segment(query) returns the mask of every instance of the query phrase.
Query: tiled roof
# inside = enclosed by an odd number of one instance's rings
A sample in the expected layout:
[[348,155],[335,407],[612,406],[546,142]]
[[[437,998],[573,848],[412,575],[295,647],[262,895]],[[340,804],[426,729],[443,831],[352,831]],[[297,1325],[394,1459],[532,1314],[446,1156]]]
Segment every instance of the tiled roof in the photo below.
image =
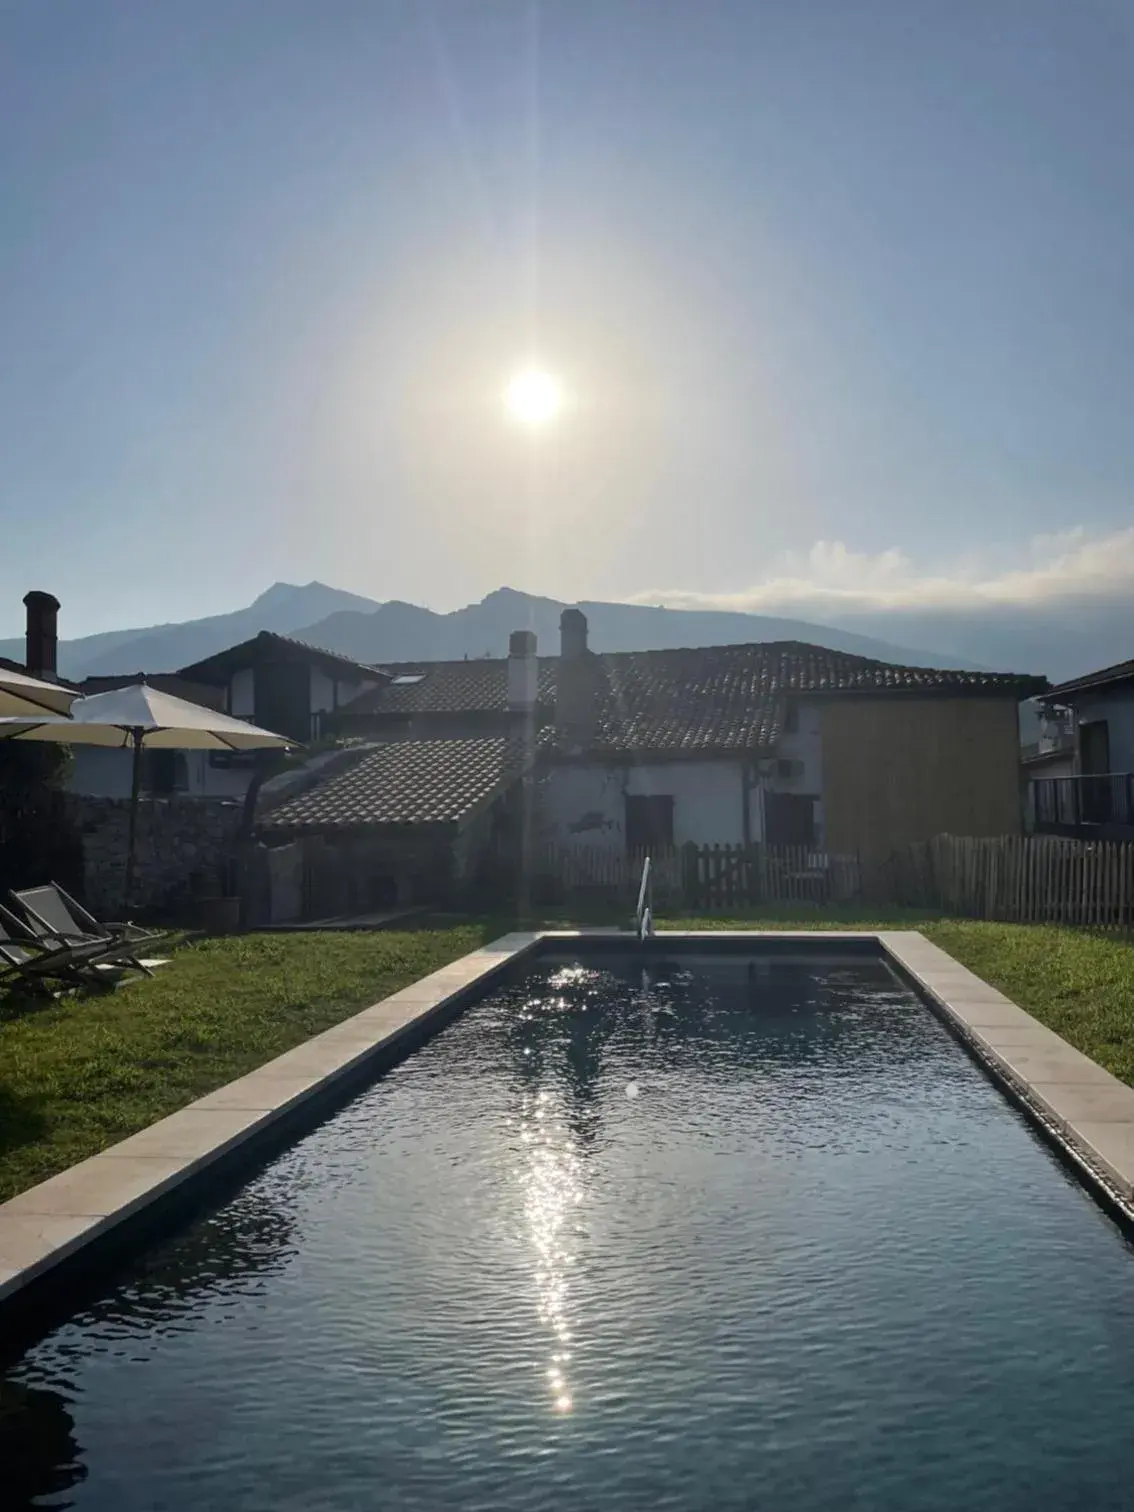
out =
[[[393,679],[389,684],[365,692],[345,707],[348,714],[477,713],[504,712],[507,707],[507,661],[503,659],[471,660],[384,664],[382,669]],[[538,695],[540,702],[552,706],[554,699],[557,658],[543,657],[539,659]],[[397,678],[420,677],[422,681],[399,684]]]
[[1049,697],[1055,702],[1062,695],[1089,691],[1093,689],[1124,684],[1134,682],[1134,659],[1055,685],[1050,690]]
[[614,654],[597,658],[597,716],[593,748],[626,753],[643,750],[663,753],[767,749],[775,744],[783,720],[783,701],[766,660],[742,654],[758,648],[734,647],[713,650]]
[[[1046,679],[1016,675],[906,667],[798,642],[779,642],[717,647],[601,654],[588,658],[594,676],[598,708],[594,749],[615,752],[651,751],[667,753],[769,749],[779,736],[786,699],[792,696],[898,695],[1025,698],[1046,689]],[[463,662],[419,663],[386,667],[393,677],[422,675],[422,681],[399,686],[396,682],[365,694],[346,707],[345,714],[503,713],[507,706],[507,662],[501,659]],[[547,716],[553,712],[559,658],[539,659],[539,701]]]
[[175,675],[191,681],[198,680],[207,681],[251,663],[253,650],[274,647],[294,659],[307,659],[320,665],[333,674],[337,672],[353,678],[380,677],[384,675],[380,670],[343,655],[276,632],[261,631],[254,637],[180,669]]
[[708,648],[610,654],[595,658],[600,670],[599,716],[594,746],[613,750],[696,751],[771,748],[779,736],[787,698],[895,694],[931,696],[1024,696],[1046,685],[1043,680],[1012,675],[904,667],[794,641]]
[[267,830],[343,830],[371,826],[421,824],[458,824],[475,812],[521,773],[523,764],[520,746],[502,737],[461,740],[396,741],[379,746],[348,770],[295,797],[270,812],[260,828]]

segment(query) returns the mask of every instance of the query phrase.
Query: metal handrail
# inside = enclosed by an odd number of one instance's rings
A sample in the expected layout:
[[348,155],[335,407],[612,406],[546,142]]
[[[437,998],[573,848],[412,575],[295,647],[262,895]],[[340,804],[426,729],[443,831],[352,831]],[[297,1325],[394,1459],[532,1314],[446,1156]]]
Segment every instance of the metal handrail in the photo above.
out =
[[1030,793],[1033,819],[1037,826],[1085,827],[1103,824],[1128,827],[1134,826],[1134,772],[1092,773],[1032,779]]
[[636,910],[635,929],[640,941],[654,934],[652,907],[652,881],[651,858],[647,855],[644,860]]

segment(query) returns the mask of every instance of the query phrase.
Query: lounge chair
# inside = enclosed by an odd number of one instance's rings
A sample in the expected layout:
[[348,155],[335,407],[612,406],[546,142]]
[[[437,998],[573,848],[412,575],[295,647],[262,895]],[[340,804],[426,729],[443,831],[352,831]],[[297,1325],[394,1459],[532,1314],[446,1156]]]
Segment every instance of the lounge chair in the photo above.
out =
[[48,884],[11,893],[11,897],[35,938],[44,946],[90,945],[99,947],[91,959],[94,965],[133,967],[149,977],[154,973],[137,956],[137,946],[161,938],[158,932],[143,930],[132,924],[105,924],[100,922],[57,884]]
[[49,981],[60,981],[70,985],[107,985],[107,976],[96,969],[94,964],[104,947],[101,942],[59,944],[49,947],[34,938],[23,923],[0,905],[0,989],[20,985],[44,991]]

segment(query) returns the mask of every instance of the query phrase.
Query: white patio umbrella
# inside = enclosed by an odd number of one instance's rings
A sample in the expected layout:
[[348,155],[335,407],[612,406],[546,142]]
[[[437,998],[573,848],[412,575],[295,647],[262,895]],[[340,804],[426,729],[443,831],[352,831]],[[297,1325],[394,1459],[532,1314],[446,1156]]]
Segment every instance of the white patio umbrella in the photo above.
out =
[[262,748],[282,749],[297,742],[249,723],[159,691],[144,682],[74,700],[69,717],[0,718],[0,739],[91,745],[134,750],[124,901],[125,911],[129,909],[133,883],[137,813],[140,790],[142,750],[147,749],[228,750],[238,751]]
[[0,666],[0,717],[13,716],[37,716],[45,713],[66,715],[77,697],[75,691]]

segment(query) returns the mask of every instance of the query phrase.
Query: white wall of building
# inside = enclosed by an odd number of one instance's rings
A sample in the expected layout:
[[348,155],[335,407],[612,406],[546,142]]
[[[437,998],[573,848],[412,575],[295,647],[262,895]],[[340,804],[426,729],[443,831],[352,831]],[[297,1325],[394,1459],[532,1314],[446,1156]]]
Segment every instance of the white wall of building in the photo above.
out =
[[228,693],[228,710],[233,716],[248,719],[254,718],[255,704],[254,672],[252,668],[243,668],[234,673],[230,681]]
[[[132,785],[133,753],[128,750],[77,746],[73,749],[73,760],[68,786],[71,791],[95,797],[130,798]],[[212,767],[207,751],[181,752],[185,763],[186,787],[177,790],[179,795],[194,798],[220,798],[243,799],[253,773],[247,769],[225,769]]]
[[310,711],[312,715],[329,713],[345,705],[365,691],[377,686],[376,680],[353,678],[334,678],[313,665],[310,670]]
[[[543,784],[543,817],[548,840],[570,848],[599,847],[621,852],[625,849],[625,799],[627,795],[665,795],[673,797],[674,844],[741,844],[746,838],[744,811],[746,784],[749,810],[747,836],[753,843],[763,839],[763,790],[814,795],[818,847],[823,845],[821,714],[818,705],[800,705],[794,730],[783,735],[774,755],[759,766],[736,758],[696,761],[683,760],[636,765],[595,764],[554,766]],[[792,761],[794,770],[781,772],[779,762]]]
[[1076,698],[1075,719],[1080,724],[1104,719],[1108,725],[1110,769],[1114,773],[1134,772],[1134,693],[1117,691],[1090,698]]
[[[762,779],[762,784],[768,791],[812,795],[816,800],[814,810],[817,848],[823,849],[825,833],[823,795],[822,749],[822,718],[819,704],[795,704],[795,728],[781,734],[773,759],[776,768]],[[796,768],[791,774],[781,773],[778,765],[782,760],[795,763]],[[753,818],[753,838],[762,838],[762,819]]]
[[214,767],[207,752],[185,752],[189,768],[190,785],[188,791],[190,795],[202,797],[243,799],[254,774],[253,770],[247,767],[222,768]]
[[339,678],[337,682],[337,705],[330,705],[326,707],[342,707],[361,694],[378,686],[379,682],[375,679]]
[[335,707],[335,680],[319,668],[312,666],[310,670],[310,689],[309,696],[311,713],[324,713],[332,711]]
[[738,761],[675,762],[638,766],[568,765],[552,768],[544,785],[543,815],[549,840],[569,848],[602,848],[620,852],[625,850],[625,798],[629,795],[667,795],[673,798],[674,843],[735,844],[744,840],[742,769]]
[[127,798],[131,795],[132,772],[132,753],[120,750],[77,746],[72,748],[72,761],[68,784],[71,791],[92,796],[112,798]]

